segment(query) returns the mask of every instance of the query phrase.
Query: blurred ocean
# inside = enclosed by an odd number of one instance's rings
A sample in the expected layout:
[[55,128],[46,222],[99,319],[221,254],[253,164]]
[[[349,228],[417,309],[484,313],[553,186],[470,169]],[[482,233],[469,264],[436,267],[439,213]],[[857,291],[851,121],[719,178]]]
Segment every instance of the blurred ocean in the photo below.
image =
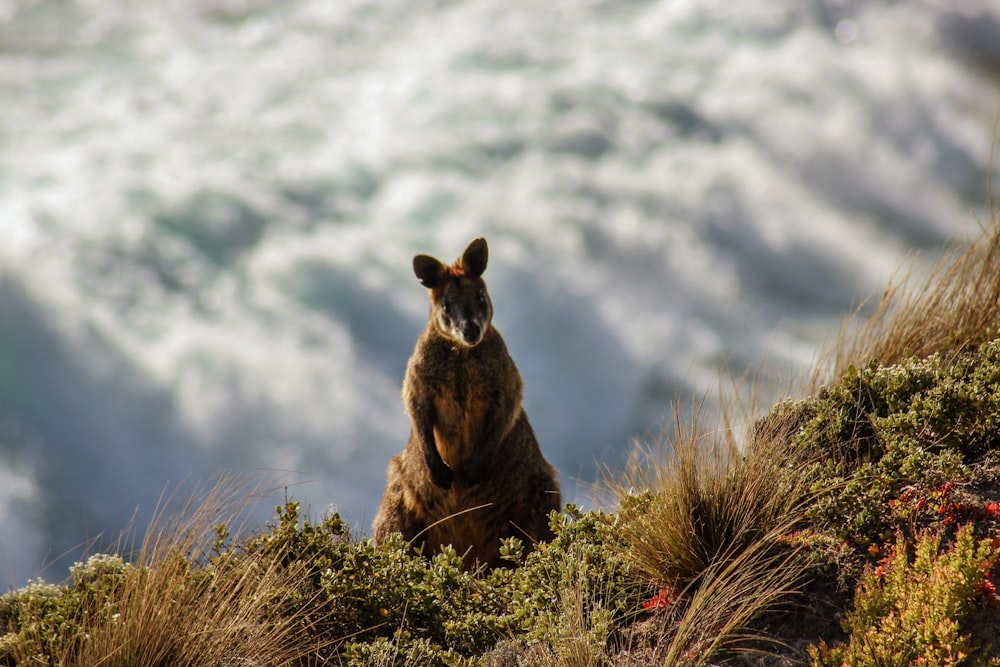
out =
[[[0,590],[39,575],[60,581],[88,537],[107,545],[137,510],[141,526],[168,485],[209,480],[221,471],[287,471],[288,494],[318,514],[336,508],[365,535],[382,493],[385,465],[409,434],[398,392],[407,358],[427,315],[427,296],[410,271],[411,256],[422,251],[452,261],[474,236],[485,235],[492,250],[487,276],[501,330],[526,381],[526,407],[547,456],[560,470],[567,500],[585,501],[598,465],[621,462],[634,439],[656,439],[676,394],[711,393],[722,370],[766,366],[765,376],[802,374],[847,312],[883,286],[904,258],[919,250],[918,269],[934,261],[949,243],[963,243],[986,218],[991,142],[1000,104],[1000,6],[985,0],[646,0],[406,0],[0,0]],[[284,498],[280,488],[260,519]]]

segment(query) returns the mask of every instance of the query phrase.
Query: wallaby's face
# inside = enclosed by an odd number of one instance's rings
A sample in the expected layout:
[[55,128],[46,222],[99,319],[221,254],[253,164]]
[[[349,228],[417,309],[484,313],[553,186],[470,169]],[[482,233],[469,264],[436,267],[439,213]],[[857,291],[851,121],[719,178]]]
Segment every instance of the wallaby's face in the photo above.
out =
[[493,310],[482,274],[485,270],[488,258],[488,249],[485,239],[479,238],[470,243],[460,259],[450,267],[427,255],[418,255],[413,260],[414,271],[422,284],[430,289],[431,303],[431,322],[440,333],[463,345],[471,347],[481,342],[490,325]]

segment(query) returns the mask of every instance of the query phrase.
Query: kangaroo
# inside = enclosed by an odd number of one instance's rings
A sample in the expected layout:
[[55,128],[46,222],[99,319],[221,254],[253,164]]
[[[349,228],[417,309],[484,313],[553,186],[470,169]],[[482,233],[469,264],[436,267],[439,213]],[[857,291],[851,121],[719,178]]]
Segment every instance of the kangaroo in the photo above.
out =
[[430,317],[409,360],[401,392],[412,427],[406,447],[389,462],[385,494],[372,526],[376,543],[397,531],[416,548],[428,554],[437,553],[442,545],[453,544],[469,568],[478,563],[491,568],[499,565],[500,539],[517,536],[530,548],[534,541],[551,539],[548,514],[562,506],[554,469],[544,458],[522,405],[523,382],[499,332],[492,325],[493,306],[482,277],[488,261],[488,247],[484,238],[473,239],[455,265],[448,266],[428,255],[417,255],[413,261],[414,272],[421,283],[430,290]]

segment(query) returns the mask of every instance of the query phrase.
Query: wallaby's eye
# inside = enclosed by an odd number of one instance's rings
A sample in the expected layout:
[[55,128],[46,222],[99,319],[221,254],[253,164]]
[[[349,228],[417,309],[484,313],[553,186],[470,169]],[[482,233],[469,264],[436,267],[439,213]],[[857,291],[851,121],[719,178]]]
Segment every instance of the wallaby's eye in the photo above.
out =
[[450,302],[449,301],[445,301],[442,307],[443,311],[446,315],[450,315],[452,311],[452,306]]
[[477,296],[478,296],[478,300],[480,304],[485,304],[486,302],[486,296],[485,292],[479,292]]

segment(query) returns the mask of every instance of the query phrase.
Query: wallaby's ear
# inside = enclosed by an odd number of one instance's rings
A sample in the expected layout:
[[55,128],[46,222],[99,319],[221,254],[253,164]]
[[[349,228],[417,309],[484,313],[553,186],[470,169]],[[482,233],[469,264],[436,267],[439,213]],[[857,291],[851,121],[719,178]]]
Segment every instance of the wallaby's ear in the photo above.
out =
[[440,261],[433,257],[426,255],[416,255],[413,260],[413,267],[415,275],[425,287],[432,289],[438,286],[445,271],[445,267]]
[[477,238],[471,242],[464,252],[460,261],[460,263],[467,273],[477,277],[481,276],[484,272],[486,268],[488,260],[488,247],[485,238]]

